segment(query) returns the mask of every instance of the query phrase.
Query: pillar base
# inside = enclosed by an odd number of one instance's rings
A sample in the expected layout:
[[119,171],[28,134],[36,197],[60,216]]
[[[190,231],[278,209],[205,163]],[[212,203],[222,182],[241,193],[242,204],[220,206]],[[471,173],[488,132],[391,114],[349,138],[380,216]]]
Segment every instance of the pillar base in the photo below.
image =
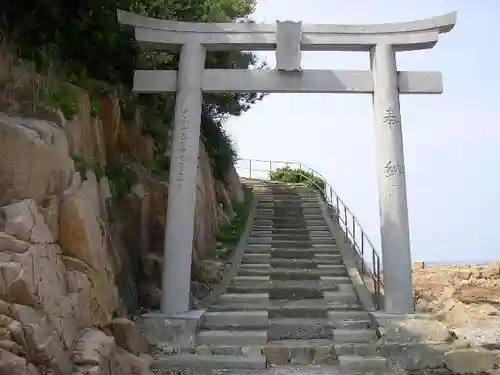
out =
[[136,320],[136,324],[145,336],[149,344],[155,347],[182,347],[194,345],[195,336],[202,317],[206,310],[193,310],[185,312],[171,315],[164,314],[160,312],[152,312],[139,316]]

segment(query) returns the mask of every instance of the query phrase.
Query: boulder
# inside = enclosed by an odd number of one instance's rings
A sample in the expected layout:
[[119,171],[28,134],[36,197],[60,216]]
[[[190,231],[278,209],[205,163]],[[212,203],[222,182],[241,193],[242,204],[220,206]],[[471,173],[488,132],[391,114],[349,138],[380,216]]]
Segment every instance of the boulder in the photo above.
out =
[[51,194],[61,194],[71,181],[74,169],[74,163],[68,153],[68,143],[64,132],[52,122],[26,118],[12,117],[0,112],[0,160],[1,190],[3,191],[2,204],[8,203],[15,199],[34,199],[38,201]]
[[134,322],[125,318],[114,318],[107,327],[110,331],[115,339],[117,345],[136,355],[147,352],[148,348],[148,342]]

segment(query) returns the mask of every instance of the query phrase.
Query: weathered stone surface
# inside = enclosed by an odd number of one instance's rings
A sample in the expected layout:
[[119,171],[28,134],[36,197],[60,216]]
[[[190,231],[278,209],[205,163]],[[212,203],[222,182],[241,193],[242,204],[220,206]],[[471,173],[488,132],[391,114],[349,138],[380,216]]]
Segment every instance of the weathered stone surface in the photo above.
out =
[[24,358],[16,355],[15,354],[3,349],[0,349],[0,375],[39,375],[38,370]]
[[48,195],[62,192],[68,185],[72,177],[74,164],[68,153],[68,144],[63,131],[54,124],[44,121],[26,118],[12,117],[0,112],[0,176],[2,176],[1,184],[4,191],[6,201],[31,198],[38,201]]
[[105,369],[109,371],[109,359],[112,355],[113,350],[115,350],[116,346],[114,338],[97,329],[87,329],[76,342],[73,354],[73,362],[76,368],[88,366],[98,366],[102,369]]
[[491,371],[500,367],[500,351],[490,351],[483,349],[458,349],[460,350],[455,350],[445,353],[446,366],[455,373],[459,374],[474,373],[478,373],[482,371]]
[[385,341],[398,343],[419,342],[445,342],[452,341],[454,337],[447,327],[441,322],[434,320],[432,316],[418,315],[395,315],[380,313],[374,313],[373,315],[379,325],[379,329],[382,334]]
[[81,187],[70,194],[66,194],[61,204],[59,222],[59,240],[65,256],[64,261],[66,267],[84,274],[88,277],[91,286],[89,298],[94,306],[92,310],[92,315],[95,320],[105,324],[109,322],[111,314],[118,304],[118,293],[114,280],[114,276],[119,270],[119,264],[116,264],[116,259],[111,256],[106,235],[106,228],[101,225],[103,221],[100,209],[102,205],[99,189],[95,175],[91,172],[87,172],[87,180],[83,181]]
[[19,240],[12,236],[4,232],[0,232],[0,252],[11,252],[22,253],[29,249],[29,243]]
[[464,327],[490,327],[496,325],[500,315],[500,264],[494,264],[483,266],[437,266],[414,270],[413,277],[417,306],[420,311],[435,313],[438,319],[455,328]]
[[114,318],[111,322],[107,327],[111,332],[115,339],[117,345],[137,355],[147,352],[148,348],[148,344],[144,336],[135,323],[128,319],[124,318]]
[[69,353],[64,349],[64,345],[61,341],[57,332],[53,330],[47,318],[32,308],[27,306],[19,305],[16,304],[12,306],[12,313],[15,319],[21,323],[27,347],[28,356],[33,362],[42,364],[56,372],[56,374],[65,375],[71,373],[73,367],[71,362]]

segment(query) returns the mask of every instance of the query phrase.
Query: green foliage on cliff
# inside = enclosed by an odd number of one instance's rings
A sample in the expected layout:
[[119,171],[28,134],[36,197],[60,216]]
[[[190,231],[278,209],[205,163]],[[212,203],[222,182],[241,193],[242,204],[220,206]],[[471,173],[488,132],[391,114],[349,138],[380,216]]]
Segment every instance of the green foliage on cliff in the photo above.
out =
[[207,256],[214,259],[223,260],[229,260],[236,248],[239,242],[241,237],[244,233],[249,216],[254,196],[253,192],[249,189],[244,188],[244,202],[235,202],[233,208],[234,212],[234,216],[229,225],[220,228],[216,234],[216,245],[212,248],[206,251]]
[[320,177],[308,171],[303,170],[298,168],[292,168],[287,166],[282,168],[277,169],[269,173],[269,178],[274,181],[279,181],[289,183],[299,183],[304,184],[309,187],[319,192],[323,196],[325,196],[326,188],[326,181]]
[[[140,53],[134,45],[131,30],[122,29],[117,23],[116,12],[117,8],[139,13],[146,16],[184,21],[221,22],[249,22],[248,17],[253,11],[256,0],[84,0],[67,1],[63,0],[25,0],[7,2],[0,11],[0,37],[4,32],[10,43],[16,46],[18,55],[23,59],[33,62],[39,73],[56,72],[65,79],[90,90],[92,114],[99,113],[93,98],[105,89],[95,82],[105,82],[119,88],[123,99],[122,110],[127,114],[127,106],[132,103],[141,105],[145,113],[145,133],[154,136],[159,154],[163,154],[168,143],[168,128],[173,118],[174,99],[172,95],[146,95],[138,97],[130,93],[134,69],[177,69],[178,55],[167,53]],[[221,179],[228,167],[232,165],[236,156],[236,150],[222,126],[228,115],[238,115],[245,111],[257,100],[262,98],[261,94],[247,93],[205,95],[202,122],[202,132],[207,150],[214,164],[217,178]],[[206,68],[247,68],[258,64],[254,54],[239,52],[210,52],[207,56]],[[66,109],[69,115],[74,115],[71,107]]]

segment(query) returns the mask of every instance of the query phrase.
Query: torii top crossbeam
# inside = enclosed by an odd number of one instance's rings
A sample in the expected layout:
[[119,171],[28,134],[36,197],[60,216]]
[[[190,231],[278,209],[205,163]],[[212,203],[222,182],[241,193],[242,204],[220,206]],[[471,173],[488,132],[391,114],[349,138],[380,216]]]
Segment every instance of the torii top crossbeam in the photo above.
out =
[[[180,45],[195,42],[202,44],[207,50],[261,50],[275,50],[277,46],[279,29],[283,23],[271,24],[229,23],[193,23],[170,21],[151,18],[124,11],[118,11],[118,19],[120,24],[135,26],[135,34],[137,42],[146,50],[167,50],[174,51],[178,50]],[[382,42],[393,46],[396,51],[407,51],[432,48],[438,40],[439,34],[451,31],[455,25],[457,12],[453,12],[439,16],[416,21],[393,23],[361,25],[298,24],[301,32],[300,45],[302,51],[368,51],[376,45]]]

